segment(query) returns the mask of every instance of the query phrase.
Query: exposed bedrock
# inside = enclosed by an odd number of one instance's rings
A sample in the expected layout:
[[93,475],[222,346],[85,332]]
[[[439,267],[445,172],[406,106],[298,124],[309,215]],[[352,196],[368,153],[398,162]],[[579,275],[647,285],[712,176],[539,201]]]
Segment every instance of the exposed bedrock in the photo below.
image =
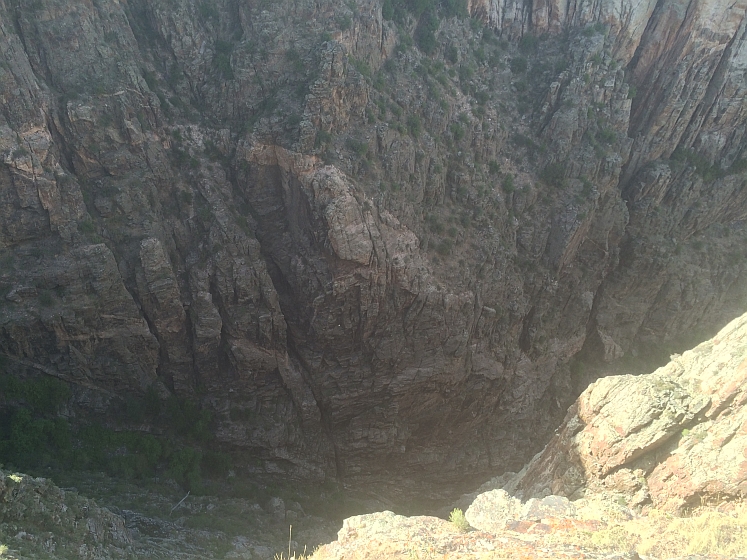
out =
[[670,363],[649,374],[638,376],[613,376],[598,380],[585,391],[569,410],[565,420],[548,444],[518,475],[504,477],[508,491],[525,499],[553,494],[575,498],[600,492],[622,496],[631,505],[652,507],[678,513],[711,500],[739,500],[747,488],[747,457],[745,453],[745,401],[744,380],[747,369],[745,354],[747,317],[743,315],[730,323],[713,338],[682,354],[674,354]]
[[19,6],[0,0],[0,350],[12,375],[54,375],[74,385],[70,415],[107,414],[125,397],[149,390],[198,401],[213,412],[215,443],[254,458],[247,470],[352,481],[414,480],[462,484],[522,465],[547,439],[585,383],[612,371],[632,371],[647,358],[709,334],[746,309],[747,187],[745,145],[745,2],[472,2],[469,11],[491,25],[484,30],[468,18],[441,18],[430,57],[402,39],[423,27],[409,15],[398,26],[383,17],[379,2],[188,2],[41,0]]

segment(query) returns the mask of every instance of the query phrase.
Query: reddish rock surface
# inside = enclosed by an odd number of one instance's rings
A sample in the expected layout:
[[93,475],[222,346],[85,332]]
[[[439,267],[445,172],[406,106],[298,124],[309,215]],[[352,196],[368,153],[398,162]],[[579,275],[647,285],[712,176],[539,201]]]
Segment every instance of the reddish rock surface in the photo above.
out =
[[599,527],[599,523],[574,520],[549,519],[544,522],[522,521],[512,522],[504,528],[489,532],[479,530],[462,533],[450,522],[434,517],[405,517],[386,511],[346,519],[336,541],[321,548],[313,557],[319,560],[402,558],[464,559],[469,558],[510,558],[531,560],[550,559],[633,559],[637,556],[596,553],[578,546],[553,544],[549,538],[552,534],[569,530],[594,530]]
[[673,355],[669,364],[648,375],[610,377],[598,380],[581,395],[548,445],[507,487],[524,498],[555,494],[576,498],[590,491],[620,492],[630,503],[678,512],[706,501],[743,498],[747,491],[747,314],[730,323],[712,339],[681,355]]
[[[726,560],[734,557],[718,554],[686,554],[684,545],[674,553],[640,555],[635,549],[640,539],[633,538],[627,541],[631,535],[612,519],[605,521],[591,518],[600,511],[589,508],[577,518],[551,517],[540,520],[515,520],[487,531],[479,528],[462,533],[450,522],[434,517],[403,517],[388,511],[354,517],[346,519],[336,541],[321,547],[312,555],[311,560],[340,560],[419,559],[446,560],[479,559],[489,560],[510,559],[533,560],[567,559],[646,560],[665,558],[672,560]],[[644,526],[650,523],[643,517],[630,522]],[[646,552],[661,552],[649,545]],[[594,535],[605,535],[596,540]]]

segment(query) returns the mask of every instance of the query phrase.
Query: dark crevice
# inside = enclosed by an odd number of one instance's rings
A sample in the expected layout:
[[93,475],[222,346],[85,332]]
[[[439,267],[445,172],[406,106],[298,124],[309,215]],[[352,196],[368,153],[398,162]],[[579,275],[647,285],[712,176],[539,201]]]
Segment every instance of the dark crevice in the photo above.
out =
[[310,378],[311,366],[303,358],[301,353],[297,351],[292,336],[288,340],[287,350],[292,362],[298,364],[298,369],[304,382],[311,391],[320,414],[322,429],[332,449],[335,472],[335,476],[339,481],[343,481],[345,477],[345,473],[344,464],[336,441],[334,435],[332,408],[329,404],[325,402],[324,396],[316,385]]
[[[38,40],[39,46],[36,50],[32,50],[21,22],[21,16],[18,11],[22,8],[17,5],[14,20],[14,25],[19,38],[24,49],[24,52],[34,75],[38,79],[40,74],[43,77],[42,82],[47,84],[50,88],[62,89],[55,79],[54,73],[52,72],[46,59],[45,51],[42,47],[42,42]],[[34,32],[38,34],[38,29],[34,28]],[[31,56],[33,51],[35,56]]]
[[[287,268],[293,255],[303,256],[306,251],[314,251],[315,238],[310,228],[311,210],[297,185],[292,184],[295,179],[291,177],[287,178],[290,186],[287,193],[281,185],[282,178],[280,168],[255,170],[257,177],[243,177],[232,165],[228,176],[234,191],[241,200],[246,200],[256,224],[255,233],[260,246],[260,253],[278,298],[280,308],[287,325],[286,348],[293,367],[297,369],[304,383],[310,390],[320,414],[321,428],[332,449],[335,474],[339,480],[344,477],[344,465],[335,440],[331,408],[309,375],[313,368],[304,358],[304,353],[298,349],[299,345],[308,346],[309,341],[303,339],[310,329],[311,311],[309,306],[299,304],[299,299],[304,297],[288,276]],[[289,238],[295,241],[293,250],[286,244]],[[256,189],[262,198],[252,197],[250,193]],[[240,185],[242,181],[248,185],[244,189]],[[285,388],[292,400],[290,389]]]
[[[694,112],[685,130],[685,134],[689,134],[690,138],[696,141],[699,131],[689,131],[701,116],[704,119],[716,109],[716,105],[723,88],[726,74],[729,68],[734,44],[739,34],[734,34],[731,38],[721,54],[719,61],[710,79],[701,103]],[[747,28],[743,22],[742,26],[747,34]]]
[[[663,8],[667,0],[658,0],[648,20],[647,25],[642,34],[641,39],[632,57],[625,70],[626,75],[635,76],[637,67],[643,52],[648,46],[647,39],[651,32],[658,22],[658,14]],[[631,105],[630,116],[636,115],[637,108],[643,99],[644,95],[634,97]],[[628,137],[633,137],[634,131],[633,132],[634,122],[631,117],[627,132]],[[630,81],[638,88],[641,84]]]
[[148,330],[159,344],[159,357],[158,364],[156,368],[156,373],[159,379],[163,380],[170,392],[174,393],[174,380],[169,376],[164,374],[163,365],[168,362],[168,358],[165,347],[160,338],[156,327],[152,320],[145,311],[143,307],[142,302],[137,291],[128,285],[123,280],[123,284],[139,311],[141,316],[148,326]]
[[526,355],[530,352],[532,344],[531,327],[532,329],[535,313],[535,307],[533,306],[522,322],[522,331],[519,338],[519,347]]
[[61,157],[62,166],[68,174],[74,175],[75,171],[72,152],[68,144],[65,136],[59,131],[52,115],[46,115],[46,121],[47,127],[53,139],[54,143],[59,149],[59,154]]

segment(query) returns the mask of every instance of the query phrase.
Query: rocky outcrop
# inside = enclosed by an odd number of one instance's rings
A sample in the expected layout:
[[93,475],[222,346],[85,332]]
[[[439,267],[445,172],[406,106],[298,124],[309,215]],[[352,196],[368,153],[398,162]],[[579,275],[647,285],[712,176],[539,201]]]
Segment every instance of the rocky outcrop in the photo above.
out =
[[[336,541],[319,548],[312,557],[316,560],[333,560],[351,557],[374,560],[381,558],[405,558],[418,555],[437,555],[460,559],[473,558],[477,556],[518,557],[533,560],[541,560],[555,558],[581,558],[619,560],[633,560],[633,554],[619,554],[599,553],[588,547],[571,546],[552,542],[553,533],[570,530],[568,519],[565,527],[545,524],[543,529],[527,534],[517,526],[508,530],[503,526],[494,531],[482,529],[466,533],[461,531],[454,525],[442,519],[427,516],[405,517],[387,511],[345,519]],[[598,523],[577,521],[572,530],[592,530],[598,527]]]
[[[745,540],[739,535],[744,529],[744,516],[739,517],[732,512],[710,512],[685,519],[670,518],[664,515],[638,516],[625,507],[613,502],[581,500],[572,505],[564,498],[553,496],[538,500],[531,500],[524,504],[517,500],[518,510],[507,516],[506,501],[496,497],[477,502],[467,515],[474,528],[428,516],[404,517],[388,511],[352,517],[345,520],[336,541],[321,547],[311,556],[312,560],[327,560],[353,557],[372,560],[382,558],[407,558],[413,556],[446,556],[459,559],[480,557],[499,558],[523,558],[529,560],[568,558],[581,559],[634,560],[639,558],[677,560],[729,559],[742,556]],[[730,535],[726,538],[710,538],[715,534]]]
[[73,555],[80,558],[91,559],[123,558],[134,551],[133,540],[123,518],[74,492],[65,492],[46,479],[17,474],[10,474],[0,471],[0,534],[3,538],[3,554],[18,559],[45,556],[55,558]]
[[545,440],[586,382],[650,355],[652,348],[676,346],[733,318],[745,306],[745,241],[743,33],[745,5],[694,1],[682,12],[677,2],[470,3],[499,33],[458,17],[440,20],[429,57],[406,41],[427,29],[408,15],[398,25],[384,18],[379,2],[330,3],[189,2],[42,0],[18,5],[0,1],[0,160],[0,351],[12,376],[54,375],[75,385],[68,413],[80,417],[117,410],[123,397],[155,393],[189,399],[212,411],[215,444],[252,455],[246,470],[380,482],[396,477],[467,485],[500,469],[518,469]]
[[741,499],[747,490],[747,400],[744,383],[747,372],[747,316],[742,316],[729,324],[712,339],[681,355],[674,355],[669,364],[648,375],[607,377],[592,384],[571,408],[566,419],[548,445],[506,487],[524,498],[553,494],[575,498],[594,492],[618,493],[629,503],[676,512],[716,500]]
[[[296,555],[332,538],[338,524],[306,512],[298,502],[267,495],[261,505],[235,487],[229,497],[174,493],[174,485],[155,483],[145,488],[140,481],[126,481],[91,472],[65,479],[76,484],[85,497],[75,488],[63,489],[47,478],[35,478],[25,474],[0,471],[0,537],[3,557],[14,560],[79,558],[89,560],[104,560],[135,557],[186,560],[197,558],[272,559],[279,550],[288,550],[288,524],[293,526],[291,544]],[[314,499],[324,495],[317,486],[314,490]],[[303,489],[296,495],[301,499],[308,497]]]

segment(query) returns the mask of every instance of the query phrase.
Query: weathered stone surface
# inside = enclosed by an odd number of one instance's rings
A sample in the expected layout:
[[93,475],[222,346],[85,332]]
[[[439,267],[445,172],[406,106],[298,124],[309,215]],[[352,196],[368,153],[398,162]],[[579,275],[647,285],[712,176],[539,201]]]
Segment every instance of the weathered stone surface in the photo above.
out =
[[[407,517],[385,511],[345,519],[336,541],[319,548],[311,558],[321,560],[356,558],[375,560],[386,558],[403,559],[418,555],[445,556],[458,559],[482,557],[495,558],[524,558],[531,560],[566,558],[582,558],[616,560],[633,560],[640,557],[634,551],[614,554],[600,552],[592,548],[573,544],[573,535],[582,532],[587,534],[605,527],[605,523],[595,520],[576,519],[572,517],[545,518],[545,522],[518,519],[463,533],[454,525],[442,519],[427,516]],[[506,512],[499,506],[498,517]]]
[[592,384],[571,408],[566,419],[546,448],[531,461],[506,487],[525,497],[552,494],[579,496],[585,492],[612,491],[625,495],[630,503],[675,511],[712,499],[737,498],[743,496],[747,487],[747,398],[744,393],[747,370],[747,314],[733,321],[712,339],[681,355],[675,355],[669,364],[648,375],[607,377]]
[[474,528],[496,534],[509,527],[511,521],[526,521],[537,523],[550,518],[576,518],[576,508],[567,498],[560,496],[547,496],[540,499],[532,498],[523,503],[519,499],[512,496],[502,489],[497,489],[477,495],[465,513],[465,517]]
[[[254,451],[257,470],[380,482],[394,477],[464,484],[503,469],[518,469],[545,440],[586,380],[613,371],[624,360],[723,324],[744,309],[747,188],[744,182],[744,2],[702,1],[680,11],[678,2],[472,2],[470,11],[487,19],[504,35],[496,37],[457,17],[441,20],[431,57],[403,43],[399,33],[417,33],[415,20],[401,27],[383,19],[380,2],[213,3],[175,2],[51,0],[21,4],[0,0],[0,348],[13,375],[53,374],[74,384],[76,415],[115,406],[121,397],[149,390],[196,400],[212,411],[219,444]],[[627,465],[642,448],[667,444],[680,423],[656,420],[659,431],[605,459]],[[661,410],[689,419],[695,412],[685,404],[690,387],[662,395]],[[516,45],[521,35],[547,32],[543,39]],[[528,69],[511,71],[512,61],[524,58]],[[619,475],[616,485],[628,487],[633,479]]]
[[469,523],[475,528],[489,532],[495,532],[504,529],[507,521],[520,519],[522,504],[520,500],[509,495],[505,490],[498,489],[481,494],[476,498],[465,512],[465,516]]
[[185,499],[170,484],[144,486],[137,480],[112,479],[101,473],[88,472],[66,473],[66,483],[74,482],[76,487],[61,489],[50,480],[0,470],[0,539],[3,544],[3,557],[11,560],[64,559],[107,560],[129,558],[165,558],[180,560],[221,557],[248,560],[259,558],[271,559],[281,550],[288,550],[288,522],[293,524],[292,545],[296,557],[306,548],[312,551],[318,544],[332,540],[340,525],[325,518],[305,514],[297,502],[284,503],[279,497],[271,498],[266,511],[257,503],[247,498],[187,495]]
[[[67,492],[57,487],[50,480],[15,474],[10,474],[0,471],[0,531],[5,535],[3,540],[12,546],[20,540],[27,541],[23,547],[33,553],[26,556],[21,554],[20,558],[42,555],[53,557],[62,557],[70,555],[86,559],[98,559],[121,558],[132,549],[133,540],[123,518],[74,492]],[[18,557],[11,551],[9,557]],[[13,535],[8,535],[8,531],[15,531]],[[4,553],[8,552],[5,544]]]

